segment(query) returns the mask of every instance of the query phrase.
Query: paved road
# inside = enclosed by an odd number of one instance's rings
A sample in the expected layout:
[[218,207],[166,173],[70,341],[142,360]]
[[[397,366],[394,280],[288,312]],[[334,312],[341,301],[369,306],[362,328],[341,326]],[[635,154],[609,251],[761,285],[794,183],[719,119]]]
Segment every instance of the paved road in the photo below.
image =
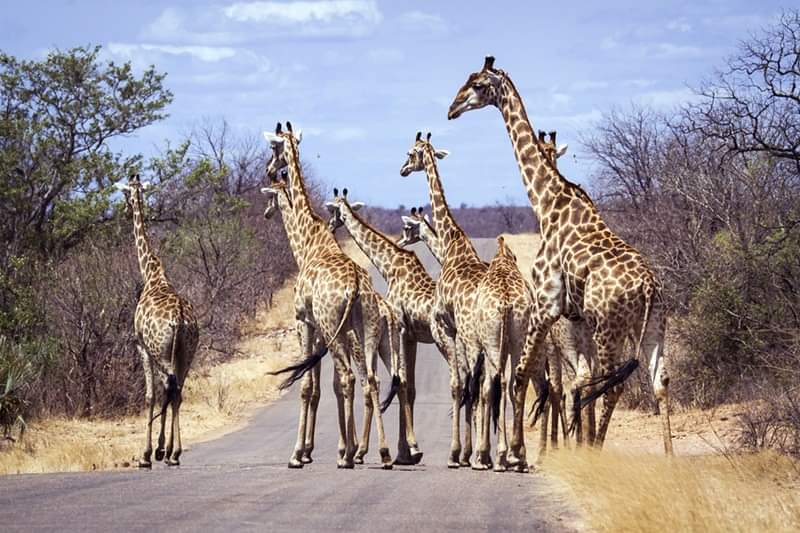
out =
[[[449,397],[447,371],[441,356],[433,349],[421,345],[418,357],[416,432],[425,455],[421,465],[384,471],[379,468],[375,430],[366,464],[351,471],[336,470],[335,461],[338,434],[329,360],[323,370],[324,382],[314,463],[299,471],[285,468],[295,440],[298,405],[296,392],[291,391],[280,400],[260,411],[246,428],[216,440],[191,447],[184,452],[182,467],[169,469],[158,464],[152,471],[120,471],[97,473],[10,476],[0,479],[0,531],[58,530],[106,531],[111,530],[230,531],[234,530],[277,531],[390,531],[402,528],[409,531],[567,531],[576,518],[540,476],[447,469],[445,465],[449,444]],[[397,435],[397,403],[386,414],[387,433],[394,448]],[[490,258],[494,248],[494,240],[477,240],[480,255]],[[432,258],[425,252],[425,264],[434,271]]]

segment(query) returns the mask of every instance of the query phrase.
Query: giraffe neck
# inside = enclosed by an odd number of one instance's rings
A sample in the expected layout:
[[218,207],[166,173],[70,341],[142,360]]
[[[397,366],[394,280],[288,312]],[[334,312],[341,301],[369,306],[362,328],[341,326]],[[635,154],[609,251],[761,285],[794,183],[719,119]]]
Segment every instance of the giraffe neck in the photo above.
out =
[[339,250],[335,237],[326,224],[313,209],[306,190],[299,161],[299,154],[295,139],[287,138],[284,150],[287,163],[291,204],[290,209],[291,213],[290,220],[285,220],[285,224],[295,258],[301,268],[307,256],[324,249],[332,249]]
[[525,188],[534,211],[538,218],[544,235],[550,222],[549,215],[557,198],[567,193],[567,182],[557,171],[554,164],[550,163],[543,147],[539,144],[525,109],[523,101],[508,75],[502,75],[499,107],[512,143]]
[[478,256],[471,242],[455,220],[448,206],[439,176],[433,149],[430,145],[426,145],[423,155],[428,182],[434,228],[436,232],[436,238],[428,241],[431,252],[442,264],[449,250],[461,250],[478,260]]
[[143,210],[143,199],[141,189],[132,190],[131,199],[133,218],[133,229],[140,271],[145,284],[151,283],[154,281],[165,279],[163,268],[160,261],[152,251],[149,243]]
[[405,252],[387,237],[370,226],[353,212],[349,205],[343,202],[339,205],[342,210],[344,224],[355,242],[364,253],[368,257],[384,279],[388,280],[392,273],[392,266],[394,259]]

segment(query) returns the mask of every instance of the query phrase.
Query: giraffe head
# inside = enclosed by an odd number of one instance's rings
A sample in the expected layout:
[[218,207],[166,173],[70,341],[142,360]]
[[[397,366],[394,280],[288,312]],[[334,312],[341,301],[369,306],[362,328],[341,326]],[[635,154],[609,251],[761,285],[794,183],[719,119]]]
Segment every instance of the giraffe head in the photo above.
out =
[[123,192],[125,199],[125,211],[128,215],[132,214],[134,206],[134,201],[141,202],[144,191],[150,188],[150,182],[142,182],[140,179],[139,174],[133,174],[126,183],[117,182],[114,187]]
[[[557,166],[557,159],[564,155],[568,149],[568,145],[564,144],[558,145],[556,143],[556,131],[552,131],[547,134],[543,131],[539,129],[538,135],[541,146],[544,151],[546,156],[554,166]],[[545,137],[549,134],[549,139]]]
[[423,214],[423,207],[411,208],[410,216],[402,216],[403,225],[402,236],[397,243],[399,246],[404,247],[420,241],[429,242],[436,238],[436,233],[427,214]]
[[347,217],[351,216],[351,212],[360,210],[365,204],[362,202],[354,202],[350,203],[347,198],[348,190],[344,187],[341,197],[337,188],[333,188],[333,192],[334,196],[333,200],[325,202],[325,206],[328,210],[331,216],[329,223],[330,230],[334,232],[345,223]]
[[288,165],[286,157],[287,142],[293,145],[294,149],[302,140],[302,131],[293,132],[291,123],[287,121],[287,131],[283,132],[281,123],[277,123],[276,128],[274,133],[263,131],[264,138],[270,143],[272,154],[268,162],[266,171],[267,177],[270,181],[277,179],[281,170],[285,169]]
[[449,109],[448,116],[449,120],[457,118],[466,111],[477,109],[490,105],[499,106],[500,90],[503,81],[504,71],[494,68],[494,56],[486,56],[483,67],[480,71],[470,74],[464,85],[460,88]]
[[284,170],[277,179],[270,180],[270,186],[261,188],[261,193],[265,195],[267,200],[267,206],[264,212],[264,217],[269,220],[279,210],[281,210],[291,205],[288,190],[288,181],[287,174]]
[[428,133],[425,140],[422,139],[422,132],[417,132],[414,144],[407,153],[407,158],[400,171],[401,176],[405,177],[413,172],[425,170],[424,155],[425,150],[430,149],[435,157],[439,159],[445,158],[450,153],[446,150],[435,150],[430,142],[431,133]]
[[501,235],[496,238],[497,245],[497,249],[496,253],[495,258],[506,258],[511,260],[515,262],[517,261],[516,255],[514,253],[505,241],[504,237]]

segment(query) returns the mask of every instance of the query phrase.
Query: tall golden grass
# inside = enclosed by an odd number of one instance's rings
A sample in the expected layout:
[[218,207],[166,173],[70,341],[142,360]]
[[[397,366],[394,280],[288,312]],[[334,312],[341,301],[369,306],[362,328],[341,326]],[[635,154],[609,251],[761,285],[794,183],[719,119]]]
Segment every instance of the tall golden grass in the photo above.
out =
[[800,531],[800,494],[798,465],[788,458],[770,452],[748,455],[707,455],[669,458],[661,455],[629,454],[616,451],[561,450],[548,454],[542,464],[547,474],[563,480],[574,494],[588,529],[602,531],[701,531],[705,532]]

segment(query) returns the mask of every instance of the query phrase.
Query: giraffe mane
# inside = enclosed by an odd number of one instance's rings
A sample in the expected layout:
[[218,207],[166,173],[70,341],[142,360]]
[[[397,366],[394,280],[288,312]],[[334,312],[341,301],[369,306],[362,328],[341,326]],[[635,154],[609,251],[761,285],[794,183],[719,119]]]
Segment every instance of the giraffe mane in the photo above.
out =
[[[545,161],[555,172],[558,178],[564,182],[567,189],[575,191],[580,198],[588,202],[594,208],[596,207],[593,201],[586,191],[578,184],[564,177],[555,165],[549,158],[545,157]],[[523,120],[531,124],[521,96],[513,81],[507,73],[499,68],[492,70],[502,77],[509,86],[520,103],[520,110]],[[539,147],[540,151],[544,152],[544,147],[536,135],[532,135],[533,141]]]
[[[395,249],[402,254],[416,257],[415,253],[399,246],[390,238],[384,233],[380,231],[370,224],[367,221],[357,214],[357,212],[350,209],[351,215],[361,224],[380,238],[391,245]],[[349,208],[349,201],[348,206]]]

